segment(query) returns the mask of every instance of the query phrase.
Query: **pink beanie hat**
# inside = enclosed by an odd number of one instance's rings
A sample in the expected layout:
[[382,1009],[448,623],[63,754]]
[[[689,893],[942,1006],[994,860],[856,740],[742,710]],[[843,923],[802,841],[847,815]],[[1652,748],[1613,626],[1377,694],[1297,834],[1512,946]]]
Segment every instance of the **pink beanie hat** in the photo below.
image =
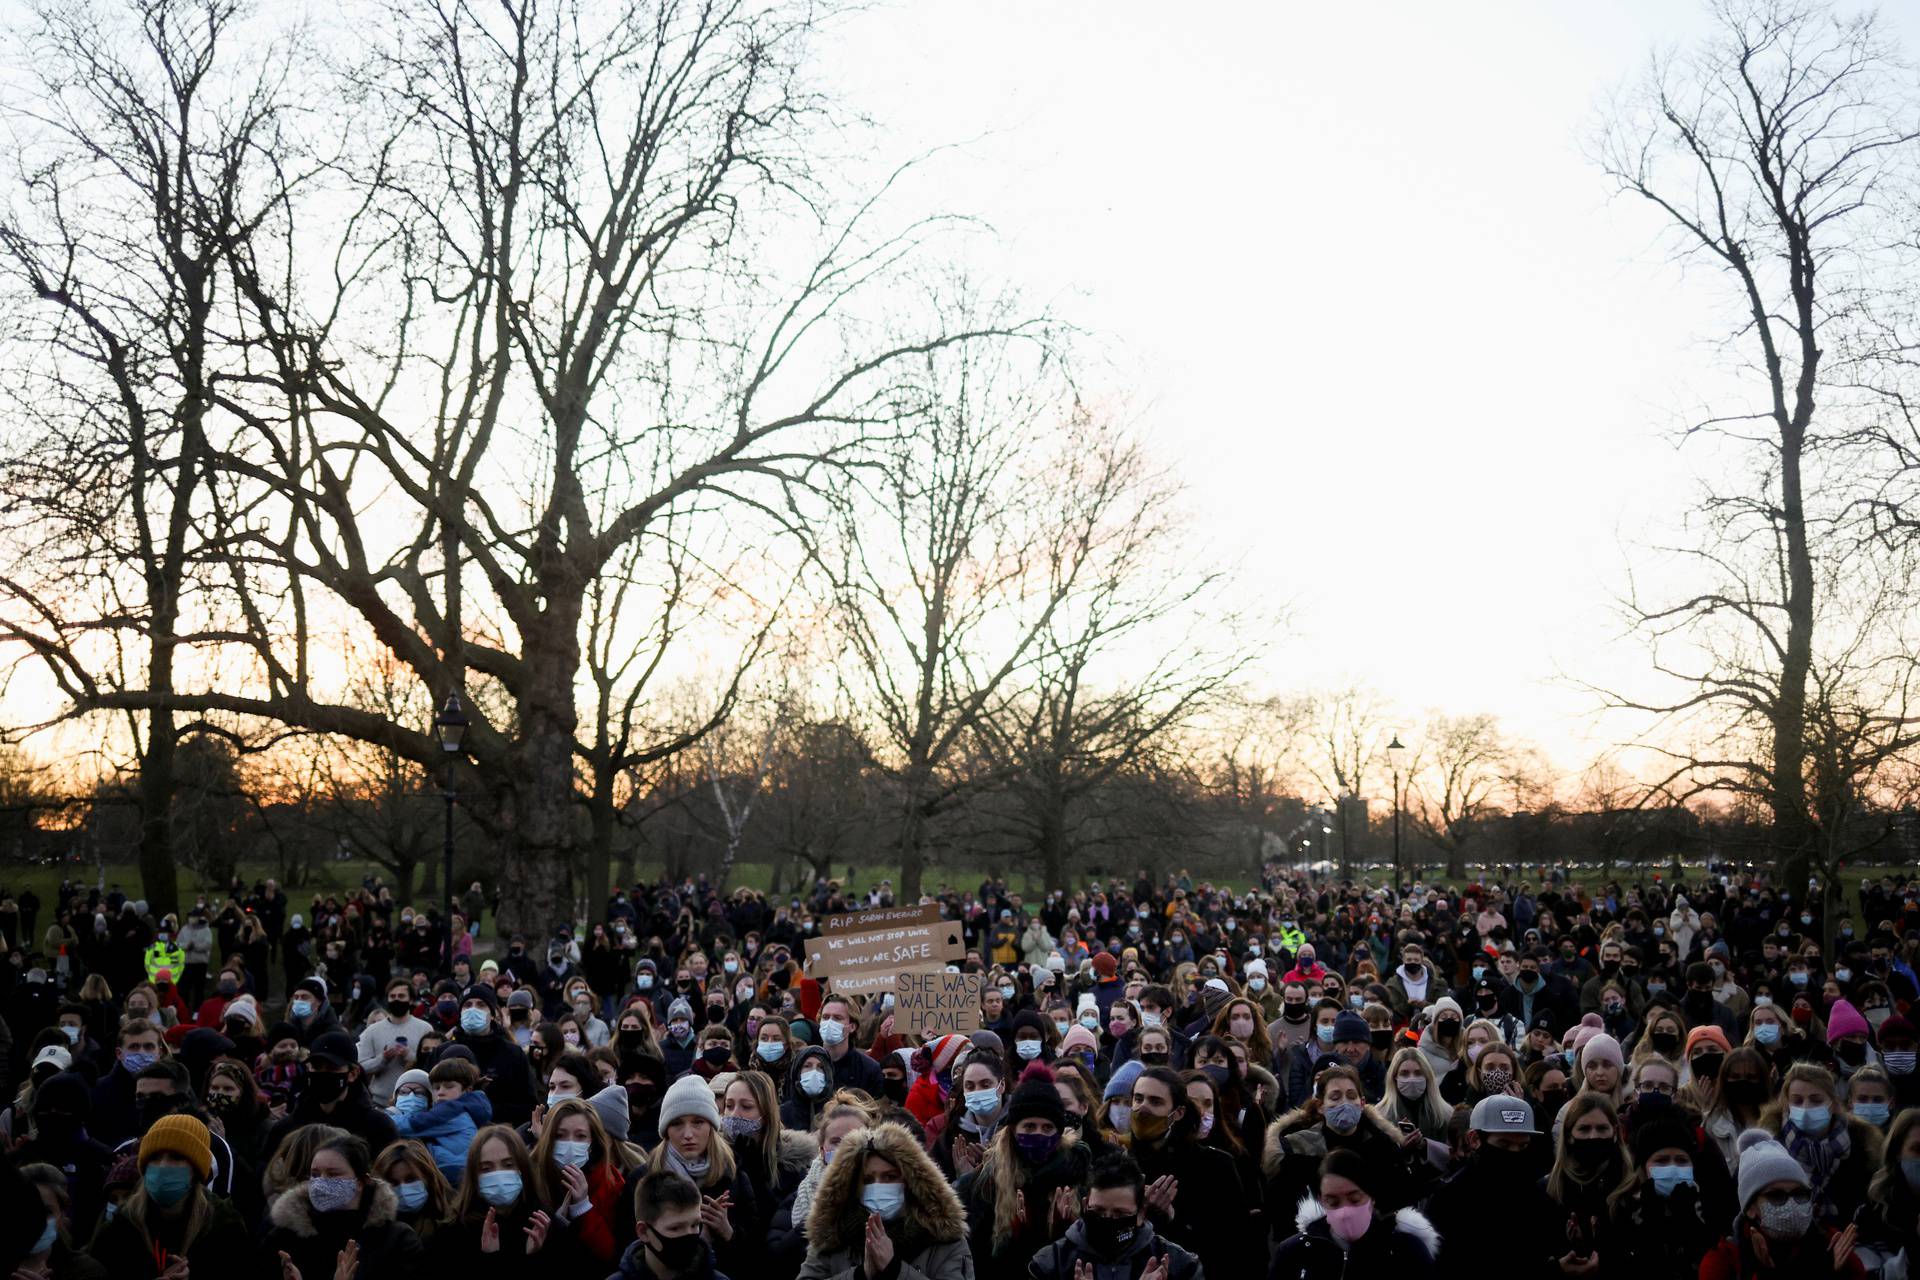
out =
[[1579,1052],[1580,1063],[1583,1068],[1596,1061],[1609,1062],[1616,1066],[1623,1065],[1623,1055],[1618,1041],[1610,1035],[1603,1032],[1594,1035],[1586,1041]]
[[1827,1020],[1827,1037],[1830,1045],[1843,1036],[1851,1034],[1868,1034],[1869,1028],[1868,1023],[1855,1007],[1845,998],[1836,1001],[1829,1012]]
[[1059,1046],[1059,1052],[1064,1054],[1080,1050],[1098,1051],[1098,1042],[1090,1031],[1083,1026],[1075,1025],[1063,1037]]

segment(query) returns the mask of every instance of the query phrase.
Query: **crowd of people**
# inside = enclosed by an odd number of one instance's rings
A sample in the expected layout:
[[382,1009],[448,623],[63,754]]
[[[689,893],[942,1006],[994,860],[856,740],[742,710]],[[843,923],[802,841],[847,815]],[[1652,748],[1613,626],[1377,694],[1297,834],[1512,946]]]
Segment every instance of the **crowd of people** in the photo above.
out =
[[1271,868],[1259,888],[1238,893],[1175,874],[1026,898],[997,881],[932,897],[964,930],[964,970],[983,975],[979,1030],[923,1037],[898,1024],[891,994],[847,995],[808,971],[805,945],[826,915],[895,903],[885,882],[857,896],[826,880],[787,900],[695,881],[623,889],[593,919],[475,949],[488,903],[475,885],[453,919],[399,902],[379,882],[295,904],[271,881],[160,915],[118,891],[64,884],[52,902],[0,890],[0,1146],[0,1262],[15,1280],[388,1280],[452,1267],[627,1280],[1170,1280],[1503,1274],[1660,1280],[1907,1276],[1920,1257],[1920,1077],[1916,1072],[1920,881],[1902,874],[1866,881],[1834,920],[1797,887],[1746,876],[1582,884],[1559,873],[1405,892]]

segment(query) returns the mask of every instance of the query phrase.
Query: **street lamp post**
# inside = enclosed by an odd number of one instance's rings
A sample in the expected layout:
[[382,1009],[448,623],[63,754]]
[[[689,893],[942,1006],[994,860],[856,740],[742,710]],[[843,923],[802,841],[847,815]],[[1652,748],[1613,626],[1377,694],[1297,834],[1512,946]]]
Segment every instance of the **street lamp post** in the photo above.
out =
[[459,752],[464,733],[470,722],[463,709],[458,693],[450,693],[433,723],[436,735],[446,756],[443,792],[445,807],[443,884],[444,972],[450,976],[453,970],[453,952],[454,802],[456,797],[453,775],[454,756]]
[[1403,892],[1403,871],[1401,823],[1400,760],[1406,749],[1395,734],[1386,748],[1392,774],[1393,798],[1393,836],[1394,882],[1396,896]]

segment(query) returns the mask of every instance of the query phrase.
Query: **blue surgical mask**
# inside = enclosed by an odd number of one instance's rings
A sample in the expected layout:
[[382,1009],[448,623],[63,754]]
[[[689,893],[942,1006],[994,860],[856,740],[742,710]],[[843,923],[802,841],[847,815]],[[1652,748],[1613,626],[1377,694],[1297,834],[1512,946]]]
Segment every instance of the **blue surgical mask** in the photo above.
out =
[[1079,1018],[1080,1025],[1096,1033],[1101,1029],[1097,1013],[1088,1013]]
[[988,1088],[976,1090],[966,1091],[964,1095],[964,1104],[967,1110],[976,1117],[990,1115],[999,1108],[1000,1096],[997,1089]]
[[407,1213],[416,1212],[425,1206],[428,1197],[426,1184],[422,1180],[404,1183],[394,1184],[393,1189],[400,1208]]
[[1072,1023],[1060,1020],[1056,1020],[1054,1024],[1056,1029],[1057,1035],[1064,1037],[1072,1027]]
[[163,1208],[169,1208],[181,1202],[187,1195],[193,1184],[194,1173],[191,1167],[183,1165],[167,1165],[151,1164],[143,1171],[143,1183],[148,1196]]
[[550,1092],[546,1098],[546,1105],[550,1109],[556,1106],[561,1102],[577,1096],[555,1092]]
[[1324,1044],[1330,1044],[1334,1041],[1335,1029],[1332,1024],[1321,1024],[1316,1027],[1316,1035],[1319,1041]]
[[1340,1133],[1352,1132],[1358,1125],[1363,1113],[1362,1105],[1354,1102],[1344,1102],[1325,1108],[1325,1117],[1328,1127]]
[[1853,1114],[1859,1119],[1877,1127],[1885,1127],[1890,1117],[1890,1104],[1886,1102],[1862,1102],[1853,1106]]
[[799,1085],[802,1091],[810,1096],[817,1096],[825,1091],[826,1085],[826,1077],[823,1072],[815,1071],[803,1071],[799,1077]]
[[128,1051],[122,1055],[122,1065],[129,1075],[135,1075],[154,1065],[159,1058],[156,1054],[140,1051]]
[[1797,1130],[1810,1136],[1824,1135],[1830,1125],[1831,1117],[1829,1108],[1825,1105],[1813,1107],[1789,1107],[1789,1120]]
[[486,1010],[477,1008],[463,1009],[460,1015],[460,1029],[469,1034],[483,1034],[490,1024],[491,1018]]
[[1773,1045],[1780,1039],[1781,1029],[1778,1023],[1769,1023],[1756,1026],[1753,1031],[1754,1037],[1758,1042],[1767,1045]]
[[402,1115],[411,1115],[425,1110],[429,1104],[429,1100],[420,1095],[410,1093],[399,1095],[395,1101],[395,1107]]
[[1670,1196],[1679,1185],[1693,1185],[1695,1180],[1692,1167],[1688,1165],[1653,1166],[1648,1172],[1655,1191],[1662,1196]]
[[776,1041],[763,1041],[756,1044],[756,1052],[760,1059],[770,1063],[779,1061],[785,1055],[786,1047],[784,1043]]
[[1021,1059],[1030,1061],[1039,1058],[1044,1048],[1043,1042],[1038,1040],[1022,1040],[1015,1043],[1016,1052]]
[[1143,1011],[1141,1015],[1142,1026],[1146,1028],[1156,1028],[1161,1026],[1163,1019],[1159,1013]]
[[819,1035],[823,1045],[830,1046],[842,1043],[846,1037],[846,1029],[839,1021],[832,1019],[823,1019],[819,1024]]
[[481,1173],[478,1180],[478,1188],[483,1200],[497,1208],[503,1208],[513,1204],[520,1196],[522,1188],[521,1174],[514,1170],[497,1170]]
[[311,1001],[303,999],[296,999],[290,1003],[290,1014],[296,1018],[305,1018],[311,1015],[313,1011],[313,1006]]
[[591,1142],[583,1140],[579,1141],[556,1140],[552,1149],[553,1158],[560,1165],[583,1169],[588,1161],[591,1151]]
[[866,1186],[862,1192],[862,1204],[870,1212],[890,1221],[898,1217],[904,1209],[906,1195],[904,1185],[900,1183],[874,1183]]

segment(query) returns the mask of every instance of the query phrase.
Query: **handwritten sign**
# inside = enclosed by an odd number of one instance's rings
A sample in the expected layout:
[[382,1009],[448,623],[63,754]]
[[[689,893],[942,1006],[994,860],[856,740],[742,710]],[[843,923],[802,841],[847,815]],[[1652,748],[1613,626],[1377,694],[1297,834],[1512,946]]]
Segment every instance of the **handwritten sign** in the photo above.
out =
[[853,912],[825,915],[822,921],[822,933],[831,935],[855,932],[866,932],[884,928],[918,924],[935,924],[943,921],[942,908],[937,902],[918,905],[869,909]]
[[943,921],[935,924],[920,924],[827,936],[807,940],[805,969],[815,979],[830,982],[835,990],[848,994],[894,990],[894,976],[905,970],[934,968],[965,956],[959,922]]
[[953,1033],[968,1033],[980,1029],[983,975],[932,970],[897,974],[894,1010],[896,1033],[921,1035],[928,1038]]

